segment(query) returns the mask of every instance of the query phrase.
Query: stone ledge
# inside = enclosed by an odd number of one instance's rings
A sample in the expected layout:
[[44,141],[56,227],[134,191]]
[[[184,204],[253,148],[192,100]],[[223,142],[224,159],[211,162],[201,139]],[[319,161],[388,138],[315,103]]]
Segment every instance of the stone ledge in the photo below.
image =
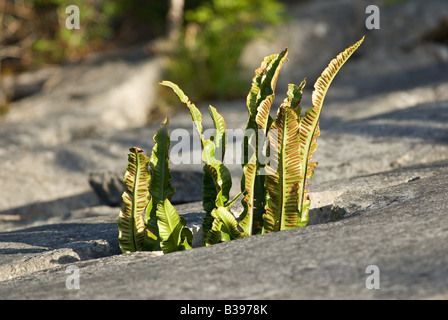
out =
[[[364,190],[351,192],[339,197],[336,201],[370,201],[374,204],[388,197],[395,200],[384,206],[368,206],[359,209],[338,221],[236,240],[216,245],[154,257],[154,254],[144,253],[117,255],[83,261],[68,262],[79,267],[81,288],[77,290],[68,290],[64,285],[66,277],[64,265],[3,281],[0,290],[0,299],[116,299],[123,297],[130,299],[255,299],[432,299],[446,296],[448,285],[446,277],[448,270],[447,243],[448,207],[444,190],[448,187],[447,163],[432,165],[412,171],[422,175],[431,172],[437,173],[431,176],[378,189],[366,199]],[[365,285],[367,275],[365,270],[368,265],[377,265],[381,272],[381,286],[379,290],[368,290]],[[350,180],[352,185],[376,183],[377,175]],[[379,174],[385,178],[407,172],[399,172]],[[3,242],[8,234],[2,233],[0,237]],[[188,212],[198,204],[189,204]],[[33,244],[40,243],[35,238]]]

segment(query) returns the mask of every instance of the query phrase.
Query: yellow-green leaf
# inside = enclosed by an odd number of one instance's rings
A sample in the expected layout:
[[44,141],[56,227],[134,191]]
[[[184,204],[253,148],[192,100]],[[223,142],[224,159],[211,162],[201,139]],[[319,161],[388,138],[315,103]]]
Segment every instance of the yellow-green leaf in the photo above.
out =
[[148,169],[149,158],[143,154],[143,150],[135,147],[132,147],[129,152],[127,169],[124,178],[125,189],[122,196],[123,204],[118,218],[119,236],[118,235],[120,249],[123,253],[143,250],[143,244],[145,237],[145,226],[143,218],[144,213],[149,201],[148,197],[149,195],[148,187],[150,180],[149,167]]

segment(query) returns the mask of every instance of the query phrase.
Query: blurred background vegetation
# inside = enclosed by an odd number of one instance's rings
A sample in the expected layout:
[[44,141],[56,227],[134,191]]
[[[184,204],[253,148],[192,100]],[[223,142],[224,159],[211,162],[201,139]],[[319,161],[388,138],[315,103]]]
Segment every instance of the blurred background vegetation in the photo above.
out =
[[[166,78],[179,84],[195,101],[220,98],[240,98],[247,94],[247,86],[242,86],[238,62],[243,49],[249,40],[262,34],[265,26],[278,24],[288,18],[284,4],[288,1],[269,0],[68,0],[0,0],[0,60],[1,74],[16,73],[49,64],[57,64],[69,61],[78,61],[90,53],[109,49],[129,47],[140,43],[163,39],[169,44],[162,53],[167,57]],[[69,14],[65,12],[68,5],[77,5],[80,10],[80,29],[69,30],[64,25]]]
[[185,25],[180,38],[179,45],[173,55],[168,66],[167,77],[180,84],[185,91],[190,93],[192,99],[238,98],[247,93],[246,78],[242,84],[241,73],[238,64],[241,53],[248,41],[263,32],[263,26],[277,24],[285,19],[285,7],[279,2],[275,0],[214,0],[205,1],[195,8],[185,11]]
[[[165,22],[169,1],[120,0],[0,0],[0,59],[3,59],[3,70],[8,69],[21,70],[45,64],[52,64],[67,61],[75,61],[80,59],[90,52],[121,46],[125,46],[162,35],[165,30]],[[77,30],[70,30],[65,27],[65,22],[69,14],[65,12],[68,5],[75,5],[79,7],[81,28]]]

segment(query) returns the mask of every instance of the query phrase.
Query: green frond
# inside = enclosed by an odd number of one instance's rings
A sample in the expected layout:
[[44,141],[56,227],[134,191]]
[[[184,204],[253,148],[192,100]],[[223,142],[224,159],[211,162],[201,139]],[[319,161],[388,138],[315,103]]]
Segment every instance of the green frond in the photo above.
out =
[[263,216],[264,222],[263,233],[282,230],[297,227],[299,223],[298,218],[298,189],[301,178],[298,131],[299,125],[297,115],[288,105],[282,105],[279,110],[276,118],[268,133],[269,141],[271,150],[276,149],[275,155],[272,160],[276,165],[276,171],[272,170],[272,166],[267,168],[266,185],[269,195],[269,199],[266,205],[266,212]]
[[143,154],[144,150],[134,147],[129,149],[130,153],[128,157],[128,163],[124,179],[125,190],[122,196],[123,204],[118,218],[119,236],[118,235],[120,249],[124,253],[143,250],[143,244],[145,237],[145,226],[143,218],[144,213],[149,201],[149,194],[148,187],[150,180],[150,175],[148,166],[149,158]]
[[283,102],[282,105],[286,105],[293,109],[296,113],[297,114],[299,119],[300,119],[301,113],[301,108],[300,103],[302,98],[303,90],[304,87],[306,83],[306,80],[303,80],[299,86],[298,86],[294,84],[290,84],[288,85],[287,96]]
[[157,203],[157,221],[159,233],[161,240],[161,248],[165,254],[172,252],[186,249],[182,240],[182,233],[186,223],[184,219],[180,217],[174,207],[168,199],[166,199]]
[[214,155],[217,160],[223,161],[227,144],[226,125],[223,117],[217,111],[214,107],[210,105],[209,108],[209,113],[212,119],[215,128],[215,132],[212,139],[215,146]]
[[261,233],[262,217],[265,209],[266,191],[264,181],[265,177],[259,174],[258,148],[259,144],[258,137],[258,129],[262,129],[265,135],[273,120],[269,113],[275,94],[275,88],[279,73],[288,54],[288,50],[286,49],[279,54],[276,54],[265,57],[260,66],[255,72],[250,91],[247,97],[247,104],[249,116],[246,128],[248,135],[243,142],[243,174],[241,184],[242,191],[244,191],[244,197],[242,200],[244,210],[241,216],[240,226],[248,235]]
[[162,200],[171,198],[175,191],[170,182],[172,178],[169,167],[169,155],[170,139],[168,133],[169,120],[167,116],[161,126],[153,138],[155,144],[152,150],[149,164],[151,169],[152,177],[149,189],[152,199]]
[[364,36],[362,39],[342,52],[334,59],[330,63],[317,80],[314,86],[314,90],[312,94],[312,102],[313,106],[306,112],[304,117],[300,121],[299,133],[300,139],[300,147],[301,151],[300,156],[300,162],[301,170],[304,170],[306,178],[301,181],[299,191],[299,209],[302,210],[303,203],[308,199],[306,187],[307,183],[307,180],[311,178],[314,172],[314,169],[317,164],[316,162],[312,162],[312,156],[317,148],[317,138],[320,134],[319,124],[319,120],[324,100],[327,92],[333,80],[338,72],[344,64],[363,42]]
[[288,52],[287,48],[279,54],[275,54],[265,57],[259,68],[255,70],[255,75],[252,81],[252,85],[246,100],[249,114],[249,121],[248,119],[247,129],[251,128],[255,130],[256,126],[255,120],[257,113],[257,109],[261,102],[271,95],[275,95],[275,88],[279,73],[283,64],[287,57]]
[[150,185],[149,186],[149,193],[151,197],[150,202],[146,211],[145,221],[147,229],[151,232],[152,237],[147,237],[145,243],[145,249],[150,250],[160,250],[160,242],[158,226],[157,222],[158,218],[157,216],[158,204],[166,199],[170,200],[175,190],[170,183],[172,176],[169,167],[169,155],[170,139],[168,133],[169,120],[167,116],[157,132],[153,137],[154,142],[155,142],[150,159],[149,165],[151,169],[152,176]]
[[239,230],[238,223],[236,219],[232,213],[225,207],[217,207],[211,213],[214,218],[219,220],[224,228],[224,231],[227,235],[230,240],[238,239],[247,236],[244,231]]
[[204,170],[203,183],[203,206],[206,213],[203,222],[203,231],[206,238],[208,232],[218,232],[218,230],[213,231],[213,226],[217,227],[211,214],[212,210],[221,205],[225,205],[229,200],[229,194],[232,184],[230,172],[223,163],[224,156],[227,143],[227,137],[225,129],[225,122],[223,117],[217,111],[214,107],[209,106],[209,113],[213,121],[215,132],[209,140],[205,140],[202,131],[202,114],[177,85],[168,81],[164,81],[159,84],[170,87],[178,96],[182,102],[186,104],[190,111],[191,116],[201,139],[202,151],[202,159],[204,163],[203,172]]
[[202,132],[203,132],[202,121],[202,115],[198,108],[193,104],[185,93],[175,84],[169,81],[163,81],[158,84],[165,86],[170,87],[178,96],[181,101],[182,102],[186,104],[190,111],[191,116],[194,123],[196,127],[196,129],[202,141],[204,140]]

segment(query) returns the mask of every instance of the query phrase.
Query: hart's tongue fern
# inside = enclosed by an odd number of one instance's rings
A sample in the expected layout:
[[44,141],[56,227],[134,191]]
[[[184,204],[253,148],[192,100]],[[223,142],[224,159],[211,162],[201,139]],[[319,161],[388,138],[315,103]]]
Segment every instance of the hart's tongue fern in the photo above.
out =
[[[194,124],[201,140],[204,177],[203,182],[203,206],[206,213],[203,222],[203,244],[207,245],[257,234],[305,226],[308,221],[310,198],[306,188],[308,180],[312,177],[317,163],[312,161],[312,156],[317,147],[317,138],[320,134],[319,121],[325,96],[332,81],[342,66],[363,42],[363,38],[333,59],[315,83],[311,105],[302,118],[300,106],[305,80],[299,85],[289,84],[287,92],[287,97],[280,106],[275,119],[269,115],[274,98],[276,83],[282,66],[287,57],[288,50],[266,57],[255,72],[250,91],[247,97],[248,118],[243,146],[243,173],[241,187],[242,193],[230,201],[231,175],[223,162],[227,141],[225,120],[212,105],[208,109],[215,128],[213,136],[207,140],[203,137],[202,114],[176,84],[165,80],[161,84],[171,88],[188,107]],[[174,190],[170,184],[171,176],[168,164],[169,137],[167,133],[168,118],[154,137],[155,145],[150,159],[143,155],[141,149],[132,147],[124,180],[123,207],[118,220],[120,247],[123,252],[162,249],[165,253],[190,248],[192,237],[184,219],[180,218],[170,202]],[[245,194],[242,203],[244,209],[239,222],[229,210],[241,194]],[[260,162],[260,141],[268,138],[269,165]],[[148,174],[151,167],[152,177]],[[143,220],[145,208],[147,214]]]

